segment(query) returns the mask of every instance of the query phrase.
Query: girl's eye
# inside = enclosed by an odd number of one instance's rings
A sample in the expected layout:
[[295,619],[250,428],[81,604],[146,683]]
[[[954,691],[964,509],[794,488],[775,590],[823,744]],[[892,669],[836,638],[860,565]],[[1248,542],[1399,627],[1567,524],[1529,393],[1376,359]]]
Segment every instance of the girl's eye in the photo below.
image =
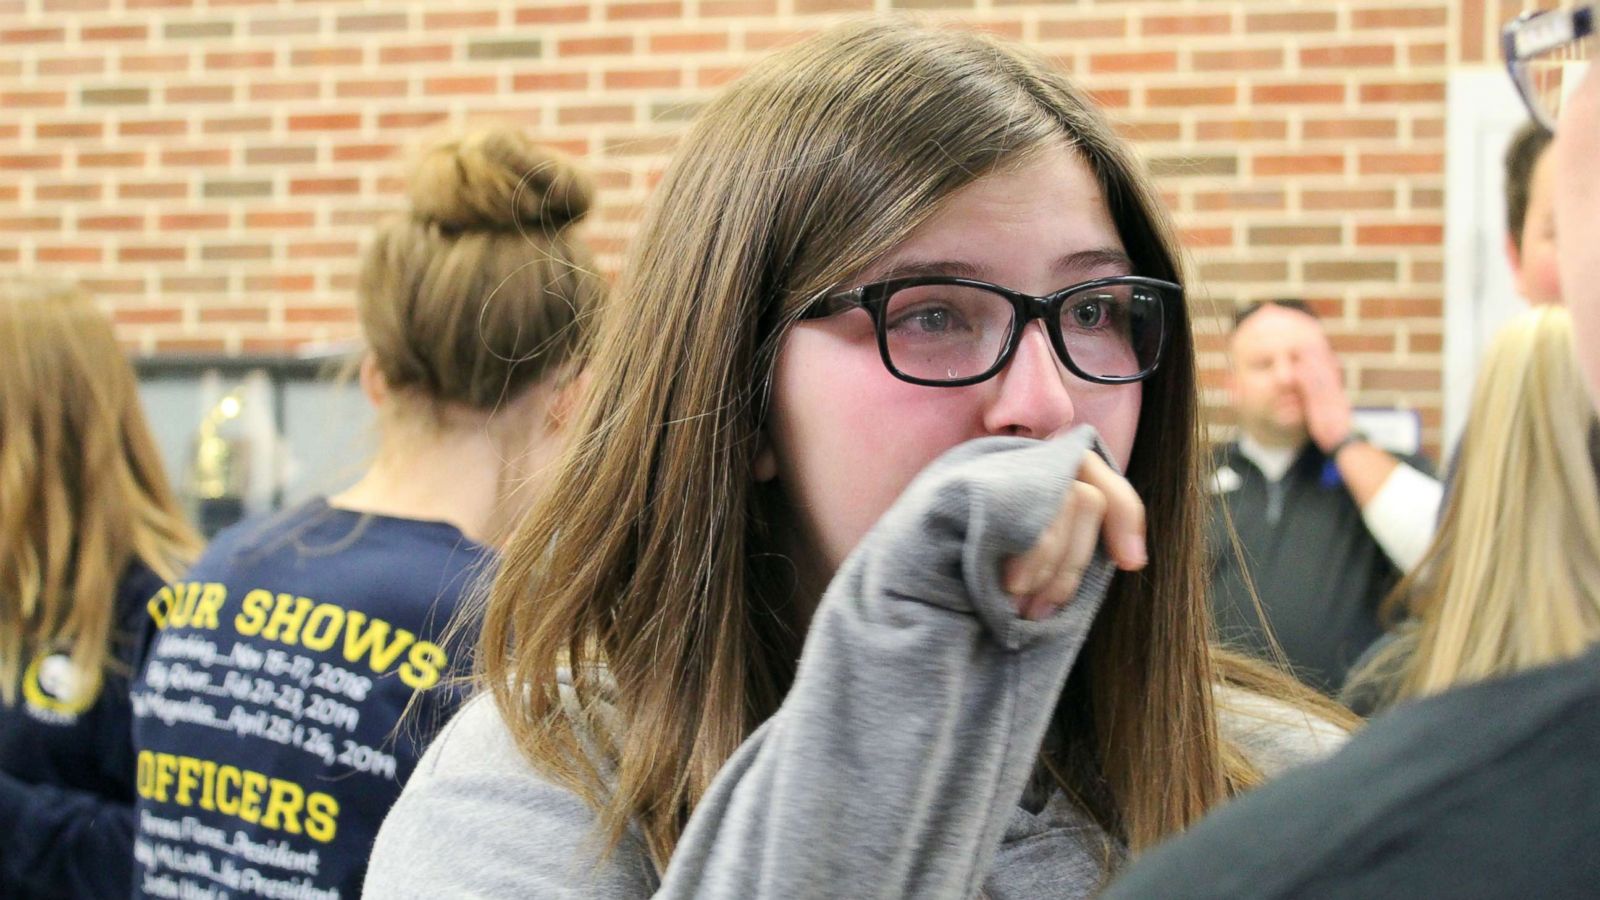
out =
[[949,310],[941,308],[926,308],[916,312],[905,320],[917,326],[923,331],[933,333],[947,331],[952,323],[952,317]]
[[1089,329],[1100,327],[1105,322],[1108,314],[1107,305],[1103,299],[1091,299],[1074,304],[1068,311],[1069,322],[1074,328]]
[[913,308],[900,310],[888,324],[890,329],[894,331],[913,330],[918,333],[930,335],[944,334],[961,328],[965,323],[959,311],[948,305],[932,303],[924,303]]

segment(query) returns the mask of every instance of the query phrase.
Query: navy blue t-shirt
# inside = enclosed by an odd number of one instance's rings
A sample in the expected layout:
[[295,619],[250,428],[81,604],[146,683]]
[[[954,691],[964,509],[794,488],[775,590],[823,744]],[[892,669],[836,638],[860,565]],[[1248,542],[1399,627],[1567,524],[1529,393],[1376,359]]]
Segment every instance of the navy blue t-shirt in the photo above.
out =
[[0,880],[0,897],[28,900],[47,898],[93,898],[126,896],[130,889],[134,778],[128,674],[139,668],[149,640],[144,603],[162,587],[162,582],[145,564],[134,562],[123,575],[117,589],[111,666],[96,685],[85,685],[70,664],[70,648],[60,647],[38,653],[26,663],[14,706],[0,703]]
[[460,600],[485,575],[493,554],[449,524],[356,513],[315,501],[270,519],[244,522],[221,533],[187,577],[150,601],[157,634],[132,692],[137,772],[134,897],[292,897],[307,900],[358,896],[374,835],[432,735],[460,699],[449,680],[462,670],[446,635]]

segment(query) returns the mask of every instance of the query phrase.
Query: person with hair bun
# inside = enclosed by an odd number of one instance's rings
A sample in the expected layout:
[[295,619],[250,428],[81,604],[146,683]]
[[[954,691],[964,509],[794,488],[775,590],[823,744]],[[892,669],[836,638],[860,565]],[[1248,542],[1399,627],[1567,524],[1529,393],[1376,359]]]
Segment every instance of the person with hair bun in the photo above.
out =
[[364,255],[358,284],[359,319],[367,346],[359,382],[378,413],[379,451],[364,475],[348,490],[223,532],[192,570],[149,603],[158,636],[134,688],[138,809],[135,896],[355,897],[378,825],[416,764],[429,731],[455,708],[460,658],[448,626],[541,482],[542,470],[559,447],[574,388],[572,375],[585,321],[605,292],[586,246],[572,233],[594,199],[590,181],[571,164],[512,128],[491,126],[429,145],[410,174],[408,211],[381,227]]
[[139,402],[135,374],[118,346],[110,323],[84,292],[69,284],[35,279],[0,280],[0,834],[0,896],[13,899],[122,897],[128,893],[133,826],[134,770],[130,728],[129,679],[148,647],[144,602],[195,558],[201,546],[171,491]]

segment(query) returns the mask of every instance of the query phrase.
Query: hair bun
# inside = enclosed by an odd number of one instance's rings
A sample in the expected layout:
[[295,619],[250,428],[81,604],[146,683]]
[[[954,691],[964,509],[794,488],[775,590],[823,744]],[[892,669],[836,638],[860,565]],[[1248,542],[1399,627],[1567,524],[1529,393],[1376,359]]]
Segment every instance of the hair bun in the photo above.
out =
[[474,130],[461,137],[431,145],[424,150],[411,174],[409,196],[413,217],[448,230],[512,230],[526,227],[558,230],[581,220],[589,210],[595,193],[592,182],[567,156],[537,144],[517,128],[498,126]]

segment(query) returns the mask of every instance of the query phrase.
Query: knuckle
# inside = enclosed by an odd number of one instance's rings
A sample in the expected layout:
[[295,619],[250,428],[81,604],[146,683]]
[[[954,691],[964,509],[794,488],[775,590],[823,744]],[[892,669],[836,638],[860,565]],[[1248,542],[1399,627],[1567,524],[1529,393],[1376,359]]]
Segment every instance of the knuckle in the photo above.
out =
[[1131,507],[1128,518],[1131,524],[1143,532],[1147,524],[1147,515],[1145,505],[1141,502],[1137,502]]
[[1146,514],[1146,507],[1142,499],[1130,486],[1119,499],[1119,503],[1126,515],[1131,519],[1142,523]]
[[1106,510],[1108,502],[1105,492],[1096,486],[1081,482],[1077,482],[1074,490],[1078,507],[1086,514],[1098,517],[1103,515]]

